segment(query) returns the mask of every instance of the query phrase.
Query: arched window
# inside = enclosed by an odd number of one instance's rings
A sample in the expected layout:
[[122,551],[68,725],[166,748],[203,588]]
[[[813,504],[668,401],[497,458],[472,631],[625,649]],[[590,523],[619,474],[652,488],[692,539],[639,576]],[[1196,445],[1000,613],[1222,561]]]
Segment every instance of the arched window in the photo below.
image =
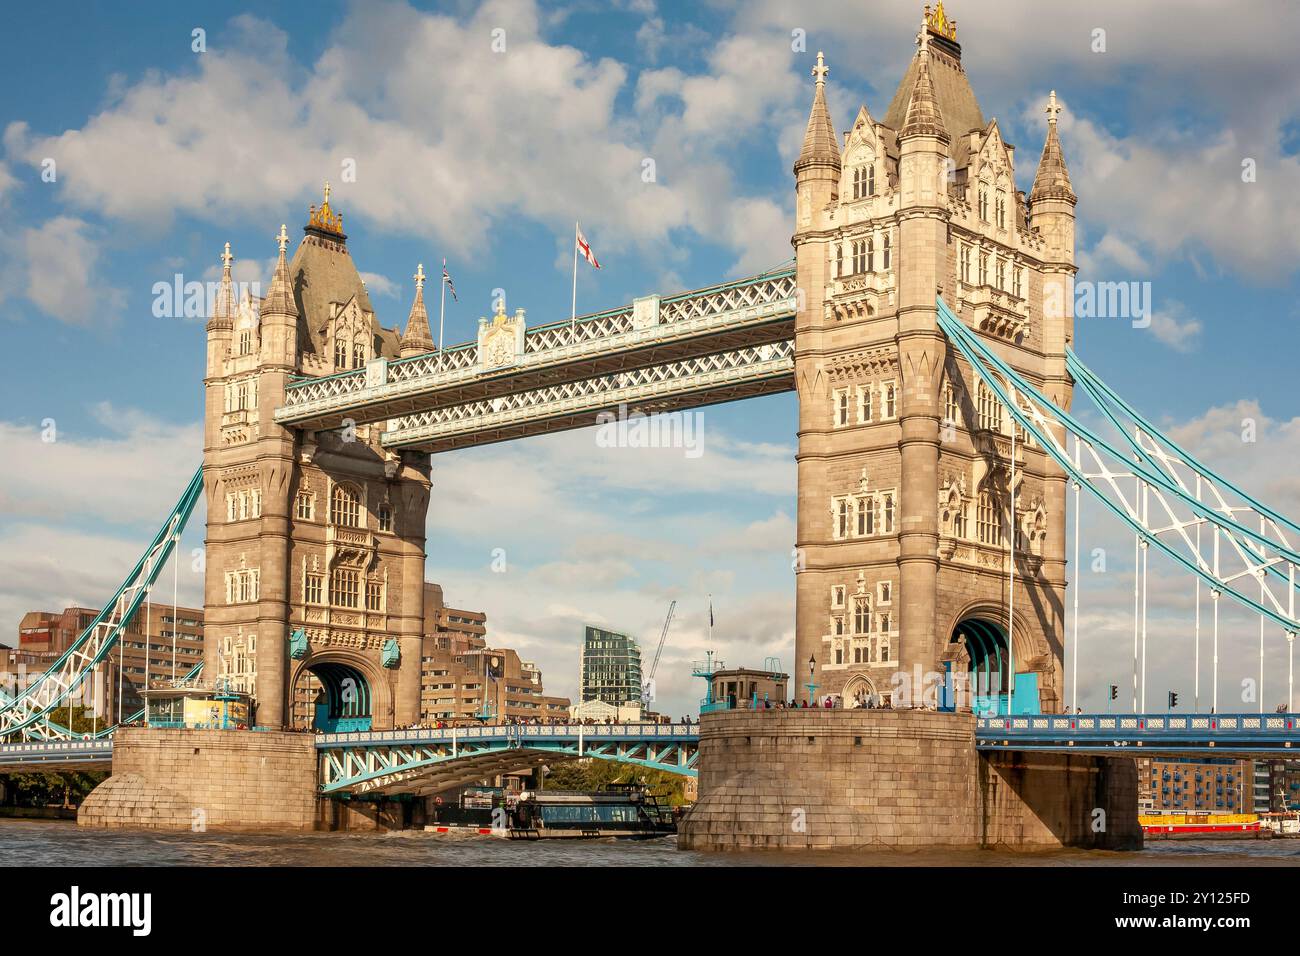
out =
[[339,370],[348,368],[348,342],[339,335],[335,342],[335,368]]
[[977,505],[977,537],[982,544],[1001,545],[1000,522],[996,504],[992,495],[989,491],[985,490],[980,492]]
[[889,534],[893,533],[895,529],[895,509],[894,496],[891,494],[886,494],[883,499],[884,521],[884,533]]
[[854,634],[864,635],[870,633],[871,604],[869,595],[857,595],[854,599]]
[[854,274],[863,273],[867,269],[866,244],[863,240],[855,240],[852,244],[852,253],[853,259],[852,266]]
[[357,335],[354,340],[352,350],[353,368],[360,368],[364,366],[367,360],[367,349],[363,335]]
[[866,271],[870,272],[874,272],[875,252],[874,238],[867,238]]
[[889,271],[891,267],[891,237],[889,233],[886,233],[883,238],[882,263],[882,271]]
[[359,497],[356,490],[346,485],[335,485],[331,502],[330,520],[333,525],[347,527],[360,527],[360,510]]
[[844,273],[844,249],[842,243],[837,243],[836,247],[837,277],[843,277]]
[[874,196],[876,192],[876,177],[874,164],[867,167],[867,195]]

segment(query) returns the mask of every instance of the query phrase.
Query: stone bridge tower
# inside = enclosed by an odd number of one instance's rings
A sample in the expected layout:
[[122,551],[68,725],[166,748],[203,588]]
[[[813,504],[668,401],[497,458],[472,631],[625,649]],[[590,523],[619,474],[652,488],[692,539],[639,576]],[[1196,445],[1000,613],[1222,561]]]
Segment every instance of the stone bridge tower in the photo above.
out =
[[381,424],[316,433],[283,428],[273,420],[291,377],[326,375],[432,349],[420,280],[405,337],[378,324],[364,285],[348,252],[340,214],[330,208],[328,184],[321,208],[313,207],[301,241],[289,261],[285,228],[281,226],[278,263],[265,298],[236,302],[227,243],[222,280],[207,330],[204,476],[207,508],[205,603],[205,678],[223,677],[256,699],[256,724],[272,728],[319,723],[337,729],[384,728],[418,721],[424,587],[425,519],[429,496],[429,456],[417,453],[388,454],[380,446]]
[[[796,332],[796,380],[800,399],[796,672],[802,698],[811,672],[818,694],[901,696],[897,673],[906,672],[909,694],[924,689],[915,677],[953,667],[973,674],[985,706],[1006,706],[1007,674],[1015,668],[1014,708],[1056,711],[1061,698],[1065,563],[1065,476],[1041,449],[1016,434],[1014,515],[1010,506],[1012,419],[942,335],[937,323],[936,295],[1051,399],[1068,409],[1071,391],[1063,353],[1072,336],[1071,311],[1059,307],[1062,286],[1074,273],[1074,197],[1057,134],[1055,95],[1050,100],[1048,137],[1029,198],[1015,188],[1014,147],[1003,140],[997,121],[985,119],[964,71],[955,25],[940,6],[925,13],[916,54],[881,121],[861,107],[841,142],[832,124],[825,98],[827,66],[819,53],[813,104],[802,151],[795,165],[797,222],[793,239],[801,299]],[[1015,601],[1009,602],[1010,538],[1015,534]],[[1014,604],[1014,638],[1008,647],[1009,604]]]

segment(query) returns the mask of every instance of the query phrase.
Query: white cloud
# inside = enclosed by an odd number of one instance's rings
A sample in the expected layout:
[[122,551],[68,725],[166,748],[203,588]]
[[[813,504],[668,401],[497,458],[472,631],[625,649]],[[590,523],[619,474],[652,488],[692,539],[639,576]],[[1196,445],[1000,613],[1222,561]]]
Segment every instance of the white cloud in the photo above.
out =
[[359,272],[360,276],[371,295],[392,298],[399,298],[402,290],[397,283],[378,273],[370,272]]
[[1180,302],[1171,300],[1164,305],[1156,308],[1151,316],[1150,332],[1160,341],[1176,351],[1185,353],[1193,350],[1202,330],[1202,323],[1197,319],[1188,315],[1187,308]]
[[25,520],[40,519],[73,524],[87,519],[128,526],[163,519],[186,485],[202,458],[202,428],[197,424],[172,425],[134,409],[121,409],[104,402],[91,409],[100,434],[94,437],[80,434],[54,420],[52,436],[44,423],[0,422],[0,443],[7,451],[0,459],[0,514]]
[[103,256],[98,229],[80,218],[60,215],[0,239],[0,300],[21,294],[43,312],[61,322],[75,326],[108,325],[119,317],[125,303],[125,292],[107,282],[100,265]]
[[[629,76],[625,65],[544,40],[534,3],[490,2],[463,20],[419,13],[398,2],[353,9],[315,63],[303,69],[288,57],[284,32],[250,16],[237,17],[200,60],[197,74],[145,76],[81,128],[46,136],[14,122],[5,133],[8,152],[32,164],[49,155],[60,161],[60,196],[75,208],[160,227],[177,211],[203,218],[256,215],[315,197],[322,179],[334,180],[338,207],[393,232],[431,237],[463,254],[484,246],[495,221],[522,216],[559,227],[579,213],[609,251],[671,247],[670,233],[685,228],[737,251],[739,263],[783,258],[789,225],[756,215],[730,174],[732,142],[718,137],[741,124],[763,125],[763,97],[779,90],[786,101],[792,94],[780,80],[781,59],[745,37],[730,41],[732,56],[713,58],[720,75],[683,79],[682,108],[647,118],[623,111],[617,102]],[[658,181],[642,182],[642,160],[648,156],[658,162]],[[346,160],[356,160],[356,181],[339,183],[338,169]],[[506,52],[492,52],[491,29],[505,29]]]
[[17,180],[4,162],[0,162],[0,202],[4,201],[7,193],[17,186]]

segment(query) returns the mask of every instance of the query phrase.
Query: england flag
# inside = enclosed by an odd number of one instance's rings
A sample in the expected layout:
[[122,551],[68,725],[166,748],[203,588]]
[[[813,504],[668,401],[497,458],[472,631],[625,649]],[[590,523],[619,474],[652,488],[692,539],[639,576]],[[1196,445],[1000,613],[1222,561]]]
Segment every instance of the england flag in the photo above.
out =
[[594,268],[599,269],[601,268],[593,252],[589,243],[579,227],[576,232],[577,249],[581,254]]

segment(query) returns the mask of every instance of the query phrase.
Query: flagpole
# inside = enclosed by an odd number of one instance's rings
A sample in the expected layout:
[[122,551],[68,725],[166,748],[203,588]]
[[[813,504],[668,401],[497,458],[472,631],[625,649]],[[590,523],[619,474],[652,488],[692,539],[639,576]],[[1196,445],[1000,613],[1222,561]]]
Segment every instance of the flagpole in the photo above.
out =
[[571,328],[576,322],[576,283],[578,252],[578,244],[579,224],[575,219],[575,235],[573,253],[573,276],[572,295],[571,318]]
[[440,306],[440,314],[438,350],[442,352],[443,344],[443,335],[445,311],[445,298],[448,274],[446,267],[446,260],[444,256],[443,263],[443,273],[441,277]]

